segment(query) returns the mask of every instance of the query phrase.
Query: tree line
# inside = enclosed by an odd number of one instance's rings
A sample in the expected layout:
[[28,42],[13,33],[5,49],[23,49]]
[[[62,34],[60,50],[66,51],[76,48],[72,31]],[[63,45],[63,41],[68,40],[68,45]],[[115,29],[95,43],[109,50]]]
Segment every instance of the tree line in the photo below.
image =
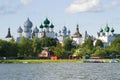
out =
[[0,41],[0,57],[38,57],[38,54],[40,54],[44,47],[48,47],[50,52],[51,50],[54,54],[56,56],[60,58],[67,58],[71,55],[80,56],[86,56],[84,57],[88,58],[92,56],[98,56],[104,58],[116,58],[120,57],[120,37],[118,37],[113,41],[112,41],[110,46],[105,47],[103,46],[103,42],[101,40],[97,40],[95,45],[93,45],[93,40],[89,38],[90,39],[86,39],[84,43],[81,45],[73,45],[73,42],[71,38],[66,38],[63,42],[62,44],[57,42],[57,40],[49,37],[42,38],[38,39],[35,37],[31,40],[32,39],[28,39],[24,37],[21,37],[19,42],[15,42],[15,40],[13,39],[9,41],[1,40]]

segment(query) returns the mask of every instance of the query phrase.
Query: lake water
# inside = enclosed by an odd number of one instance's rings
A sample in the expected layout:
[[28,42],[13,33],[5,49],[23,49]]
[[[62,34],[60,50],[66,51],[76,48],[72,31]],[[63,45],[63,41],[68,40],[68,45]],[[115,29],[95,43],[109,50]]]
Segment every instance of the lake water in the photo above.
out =
[[0,64],[0,80],[120,80],[120,64],[118,63],[42,63],[38,64]]

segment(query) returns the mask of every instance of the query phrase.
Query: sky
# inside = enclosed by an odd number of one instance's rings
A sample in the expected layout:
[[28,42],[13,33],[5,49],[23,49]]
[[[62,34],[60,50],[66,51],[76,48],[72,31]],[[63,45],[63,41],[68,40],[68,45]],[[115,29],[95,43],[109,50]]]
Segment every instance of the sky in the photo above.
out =
[[100,28],[105,28],[106,24],[111,28],[113,27],[115,29],[115,33],[120,33],[120,0],[0,0],[0,38],[4,38],[7,34],[8,29],[10,26],[11,30],[11,34],[15,37],[17,37],[17,30],[20,25],[23,29],[24,28],[23,24],[27,19],[29,17],[33,24],[33,28],[37,26],[39,29],[40,24],[46,19],[46,17],[53,23],[55,27],[54,30],[55,32],[59,32],[59,30],[62,30],[63,26],[66,26],[68,30],[71,30],[71,35],[74,34],[76,27],[77,23],[79,25],[79,29],[80,33],[84,33],[86,31],[91,35],[96,35],[97,32],[99,32]]

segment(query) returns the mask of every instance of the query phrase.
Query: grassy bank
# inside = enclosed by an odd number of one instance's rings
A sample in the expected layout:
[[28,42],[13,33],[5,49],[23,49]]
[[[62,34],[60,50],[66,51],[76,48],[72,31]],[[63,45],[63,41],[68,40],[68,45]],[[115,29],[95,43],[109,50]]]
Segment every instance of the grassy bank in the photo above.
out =
[[[4,64],[5,63],[12,63],[16,64],[21,63],[51,63],[58,62],[56,63],[65,62],[78,62],[83,63],[84,60],[82,59],[76,59],[78,60],[74,59],[73,60],[67,59],[61,59],[59,60],[0,60],[0,63]],[[110,59],[100,59],[103,61],[107,63],[110,62]],[[120,63],[120,60],[119,61]]]
[[0,63],[45,63],[58,62],[56,63],[63,62],[81,62],[82,64],[83,60],[66,60],[62,59],[64,60],[0,60]]

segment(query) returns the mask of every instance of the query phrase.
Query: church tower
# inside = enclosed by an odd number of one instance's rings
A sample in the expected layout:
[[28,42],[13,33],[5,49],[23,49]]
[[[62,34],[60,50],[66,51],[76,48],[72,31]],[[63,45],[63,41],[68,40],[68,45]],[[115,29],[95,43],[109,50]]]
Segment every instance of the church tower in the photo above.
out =
[[74,33],[72,37],[73,38],[73,42],[74,40],[76,44],[82,44],[82,36],[79,31],[79,27],[77,23],[76,30],[76,32]]
[[25,37],[27,38],[31,38],[32,36],[32,29],[31,29],[33,25],[31,21],[30,22],[29,17],[24,23],[24,29]]
[[6,37],[4,38],[12,38],[10,30],[10,28],[8,28],[8,32]]
[[18,33],[18,37],[22,37],[22,35],[23,29],[20,27],[22,26],[20,26],[17,31]]
[[36,38],[38,38],[39,29],[36,27],[33,29],[33,33],[34,33]]

